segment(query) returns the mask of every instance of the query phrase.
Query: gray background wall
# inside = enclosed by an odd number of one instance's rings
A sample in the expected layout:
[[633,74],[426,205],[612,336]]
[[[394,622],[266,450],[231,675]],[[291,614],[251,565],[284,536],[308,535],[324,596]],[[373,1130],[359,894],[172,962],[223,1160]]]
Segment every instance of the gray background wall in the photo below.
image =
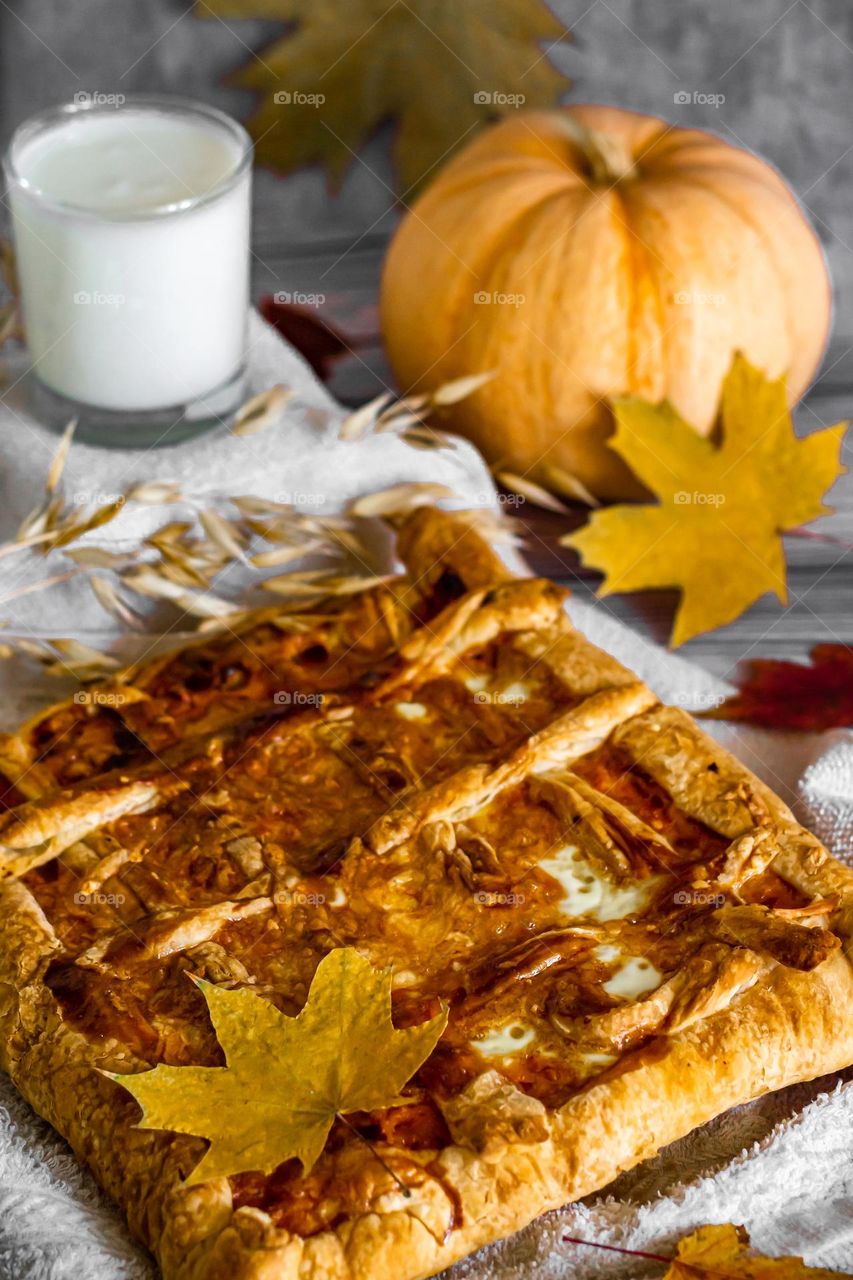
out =
[[[574,79],[571,99],[612,102],[706,127],[765,155],[781,169],[807,208],[825,246],[837,289],[836,329],[825,374],[834,382],[853,382],[853,155],[853,4],[846,0],[556,0],[552,6],[573,31],[575,40],[552,51],[555,63]],[[0,142],[28,113],[82,90],[107,92],[169,91],[208,99],[238,115],[249,109],[251,95],[223,87],[223,77],[281,30],[273,22],[198,20],[185,0],[14,0],[0,7]],[[396,219],[385,142],[380,135],[353,166],[338,199],[329,197],[322,174],[310,170],[282,179],[263,171],[257,179],[255,236],[257,288],[298,287],[322,274],[329,289],[363,300],[365,327],[381,244]],[[674,103],[678,92],[725,95],[720,106]],[[347,247],[370,227],[353,251]],[[330,271],[340,252],[346,257]]]

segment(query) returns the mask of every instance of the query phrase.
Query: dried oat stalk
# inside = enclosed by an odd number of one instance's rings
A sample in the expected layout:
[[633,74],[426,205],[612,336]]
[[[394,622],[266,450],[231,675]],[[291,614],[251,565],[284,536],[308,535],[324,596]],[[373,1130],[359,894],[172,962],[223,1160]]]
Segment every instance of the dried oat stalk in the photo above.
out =
[[541,508],[563,515],[570,514],[570,510],[560,498],[566,498],[576,503],[593,508],[600,506],[598,501],[582,483],[579,479],[562,468],[545,462],[542,469],[546,485],[538,484],[527,477],[507,469],[499,464],[491,469],[496,480],[507,490],[523,500]]
[[242,436],[252,435],[281,421],[286,404],[293,398],[293,392],[282,385],[278,384],[253,397],[238,410],[232,424],[232,430],[235,435]]
[[358,440],[372,434],[393,433],[415,449],[454,448],[454,440],[430,424],[429,420],[443,409],[456,403],[472,393],[495,375],[489,373],[460,378],[446,384],[431,393],[414,395],[395,400],[390,392],[385,392],[352,413],[343,421],[339,430],[339,439],[351,441]]
[[[107,502],[86,510],[68,501],[61,484],[75,429],[71,422],[61,438],[47,475],[44,498],[22,523],[13,540],[0,547],[0,558],[27,551],[43,555],[60,551],[64,562],[62,569],[13,592],[1,603],[78,578],[85,579],[101,607],[125,628],[155,642],[158,633],[144,632],[144,607],[152,600],[168,605],[179,616],[170,622],[169,633],[177,638],[240,626],[251,611],[245,594],[259,591],[286,602],[289,628],[299,630],[312,626],[310,612],[330,597],[349,595],[387,581],[373,573],[370,551],[363,541],[360,521],[367,517],[400,515],[424,503],[454,496],[445,485],[407,483],[355,499],[346,515],[334,516],[254,495],[189,494],[170,482],[137,483]],[[343,438],[358,439],[371,432],[393,432],[415,448],[434,447],[445,439],[425,423],[427,415],[475,390],[483,379],[460,379],[430,396],[411,397],[392,404],[386,395],[348,417],[341,432]],[[18,654],[37,659],[48,672],[88,679],[119,669],[120,660],[73,639],[13,636],[9,628],[0,657]],[[162,524],[138,546],[125,551],[97,545],[91,538],[132,504],[181,507],[180,517]],[[282,387],[251,400],[236,417],[235,429],[245,434],[268,426],[281,411],[289,395]],[[230,599],[223,590],[230,569],[243,570],[242,599]],[[476,518],[489,524],[488,535],[492,541],[509,537],[506,524],[482,512]]]

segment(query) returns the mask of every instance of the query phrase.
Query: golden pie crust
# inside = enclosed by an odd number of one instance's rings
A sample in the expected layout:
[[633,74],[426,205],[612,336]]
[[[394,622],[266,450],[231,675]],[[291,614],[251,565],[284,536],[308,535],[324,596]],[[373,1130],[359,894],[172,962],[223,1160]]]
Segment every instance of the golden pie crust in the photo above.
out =
[[[571,627],[553,583],[512,578],[467,518],[420,508],[396,529],[404,575],[388,584],[290,616],[268,609],[234,632],[132,670],[40,715],[0,742],[8,808],[0,819],[0,1065],[123,1207],[133,1232],[153,1250],[168,1280],[417,1280],[598,1187],[709,1119],[764,1092],[839,1069],[853,1061],[853,878],[745,767]],[[183,1179],[205,1149],[198,1139],[136,1129],[137,1104],[99,1071],[223,1061],[190,973],[232,986],[250,986],[290,1015],[299,1011],[321,956],[343,944],[394,970],[394,1021],[405,1026],[449,1006],[448,1029],[400,1108],[351,1118],[382,1158],[340,1124],[310,1175],[291,1160],[269,1176],[250,1173],[185,1188]]]

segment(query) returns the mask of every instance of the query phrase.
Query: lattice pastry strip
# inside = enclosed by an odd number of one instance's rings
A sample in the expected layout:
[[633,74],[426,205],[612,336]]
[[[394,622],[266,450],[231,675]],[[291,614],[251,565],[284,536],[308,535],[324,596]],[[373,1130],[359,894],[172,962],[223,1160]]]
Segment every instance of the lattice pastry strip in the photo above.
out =
[[[398,650],[419,627],[428,631],[431,620],[468,591],[512,578],[495,555],[463,521],[442,521],[441,546],[435,545],[426,562],[417,555],[434,540],[440,527],[429,513],[415,514],[398,540],[401,561],[411,560],[412,574],[353,597],[321,601],[300,612],[277,607],[260,610],[213,639],[202,639],[178,651],[135,664],[117,677],[90,685],[82,694],[41,711],[12,734],[0,735],[0,769],[24,798],[144,759],[147,747],[160,752],[190,736],[209,734],[242,718],[300,704],[287,699],[294,692],[304,698],[318,692],[335,692],[380,678],[398,663]],[[560,595],[551,588],[552,605]]]
[[[181,657],[132,673],[142,696],[115,715],[95,709],[83,722],[61,707],[2,744],[3,767],[28,797],[0,825],[0,1055],[19,1087],[87,1160],[174,1280],[273,1276],[280,1280],[416,1280],[516,1228],[547,1208],[588,1193],[705,1119],[774,1087],[830,1071],[853,1060],[853,977],[850,962],[853,880],[746,769],[572,629],[551,584],[512,580],[468,521],[421,509],[397,531],[407,574],[384,600],[377,592],[286,638],[264,652],[246,697],[220,696],[234,641],[208,642],[204,656],[216,695],[186,697]],[[309,1177],[292,1161],[269,1177],[249,1173],[186,1190],[181,1180],[203,1151],[200,1140],[134,1129],[135,1104],[92,1068],[139,1069],[153,1062],[214,1064],[220,1057],[200,996],[186,974],[253,989],[290,1015],[299,1011],[321,956],[346,944],[393,971],[395,1020],[420,1021],[444,1001],[451,1011],[446,1033],[414,1082],[410,1105],[356,1119],[382,1158],[340,1125]],[[312,703],[270,708],[274,680],[295,681],[288,666],[314,647]],[[145,747],[105,774],[119,736],[134,719]],[[87,756],[79,726],[104,736]]]
[[[593,648],[571,628],[560,604],[561,595],[542,582],[510,583],[494,592],[474,591],[443,611],[436,621],[402,651],[398,662],[385,678],[317,696],[307,693],[303,699],[322,710],[298,714],[303,700],[295,701],[295,714],[281,721],[286,733],[287,724],[337,725],[333,738],[366,783],[376,785],[387,803],[402,786],[406,793],[423,787],[425,780],[406,757],[420,747],[420,754],[446,773],[455,762],[454,748],[474,734],[473,756],[487,756],[527,734],[591,690],[630,681],[630,675],[612,661],[595,670]],[[97,805],[83,783],[70,790],[67,800],[23,809],[14,830],[5,835],[6,856],[0,855],[0,869],[14,872],[49,859],[82,839],[98,820],[99,807],[114,805],[132,810],[149,808],[152,783],[161,765],[166,788],[177,786],[187,748],[179,746],[103,777]],[[122,863],[122,851],[102,842],[94,857],[83,846],[68,856],[85,877],[82,891],[93,891],[92,864],[102,864],[100,878]],[[409,751],[383,750],[382,709],[409,722],[406,736],[416,740]],[[418,701],[420,688],[429,685],[428,703],[455,691],[457,704],[442,737],[436,738],[435,718],[443,711]],[[250,717],[231,725],[225,736],[250,738],[258,717]],[[61,847],[44,826],[47,812],[63,824],[66,837]],[[108,799],[105,789],[118,771],[123,780],[114,796]],[[277,727],[268,713],[264,735],[274,739]],[[365,716],[372,724],[379,712],[379,733],[365,731]],[[390,740],[401,729],[398,722],[384,728]],[[363,713],[359,733],[352,728],[360,707]],[[208,738],[199,749],[209,753],[215,738]],[[536,621],[542,624],[539,633],[527,630]],[[38,766],[27,775],[32,786]],[[71,815],[81,809],[76,825]],[[505,730],[514,721],[515,733]]]

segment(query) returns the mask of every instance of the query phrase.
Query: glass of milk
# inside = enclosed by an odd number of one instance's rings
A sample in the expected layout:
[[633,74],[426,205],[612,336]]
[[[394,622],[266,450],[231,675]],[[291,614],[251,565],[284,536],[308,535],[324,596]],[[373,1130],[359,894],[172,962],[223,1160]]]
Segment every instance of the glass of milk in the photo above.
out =
[[243,398],[249,283],[251,141],[240,125],[214,108],[181,99],[143,95],[124,98],[103,96],[49,110],[27,121],[15,132],[4,162],[11,209],[26,334],[32,362],[35,411],[42,421],[58,429],[76,417],[78,438],[106,445],[130,447],[176,442],[227,419]]

